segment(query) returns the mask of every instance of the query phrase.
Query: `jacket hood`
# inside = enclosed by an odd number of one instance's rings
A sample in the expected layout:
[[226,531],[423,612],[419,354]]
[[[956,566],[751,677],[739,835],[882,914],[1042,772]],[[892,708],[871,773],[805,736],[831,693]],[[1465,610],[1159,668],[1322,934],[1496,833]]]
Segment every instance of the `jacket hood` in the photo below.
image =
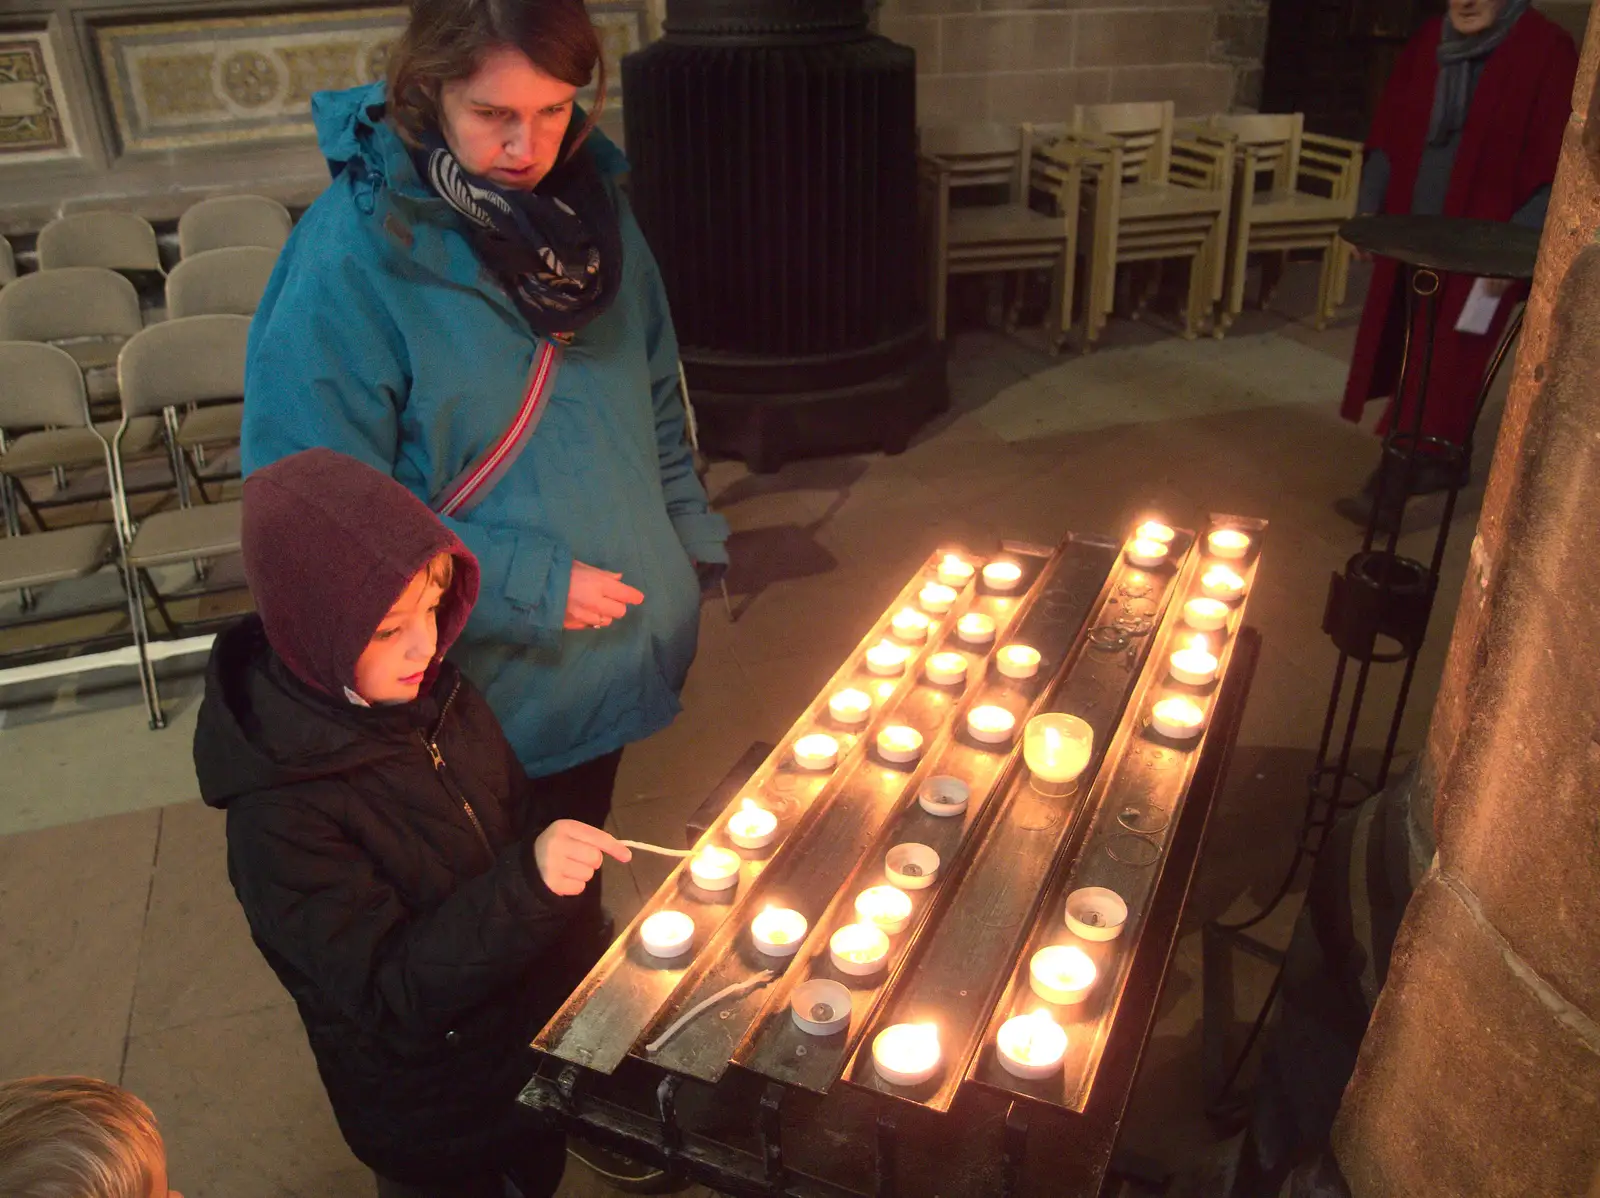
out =
[[437,613],[437,646],[427,674],[430,684],[443,657],[463,629],[478,594],[479,566],[471,552],[423,503],[393,478],[351,457],[326,449],[311,449],[290,455],[250,475],[244,484],[241,544],[245,572],[266,636],[275,652],[297,677],[331,697],[355,693],[355,665],[385,615],[420,570],[442,553],[454,558],[453,578]]

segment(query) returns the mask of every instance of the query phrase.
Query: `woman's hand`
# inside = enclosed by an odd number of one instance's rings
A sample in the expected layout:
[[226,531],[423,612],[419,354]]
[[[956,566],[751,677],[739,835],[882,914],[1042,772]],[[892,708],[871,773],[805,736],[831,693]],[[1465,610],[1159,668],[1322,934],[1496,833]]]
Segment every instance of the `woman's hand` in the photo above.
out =
[[544,883],[555,895],[570,896],[581,893],[602,864],[604,854],[624,863],[631,860],[631,851],[605,831],[574,820],[559,819],[547,826],[534,841],[535,864]]
[[605,571],[574,560],[572,568],[563,627],[569,630],[603,627],[626,614],[628,606],[643,603],[643,593],[621,581],[620,573]]

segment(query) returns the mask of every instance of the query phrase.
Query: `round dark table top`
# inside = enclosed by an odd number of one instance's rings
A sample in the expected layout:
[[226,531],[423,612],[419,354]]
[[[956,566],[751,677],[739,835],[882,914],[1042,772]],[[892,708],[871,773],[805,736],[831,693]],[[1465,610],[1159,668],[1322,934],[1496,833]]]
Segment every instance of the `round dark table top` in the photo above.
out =
[[1533,277],[1540,233],[1505,222],[1436,216],[1375,215],[1353,218],[1341,227],[1342,238],[1359,249],[1417,267],[1443,272],[1486,277],[1529,280]]

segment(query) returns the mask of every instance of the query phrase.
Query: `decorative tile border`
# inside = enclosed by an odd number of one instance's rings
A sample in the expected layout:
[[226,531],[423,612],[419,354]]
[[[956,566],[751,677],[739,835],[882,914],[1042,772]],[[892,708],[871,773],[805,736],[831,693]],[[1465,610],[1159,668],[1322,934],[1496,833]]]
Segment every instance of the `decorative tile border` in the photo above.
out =
[[77,157],[79,153],[65,101],[65,93],[47,30],[0,34],[0,165]]

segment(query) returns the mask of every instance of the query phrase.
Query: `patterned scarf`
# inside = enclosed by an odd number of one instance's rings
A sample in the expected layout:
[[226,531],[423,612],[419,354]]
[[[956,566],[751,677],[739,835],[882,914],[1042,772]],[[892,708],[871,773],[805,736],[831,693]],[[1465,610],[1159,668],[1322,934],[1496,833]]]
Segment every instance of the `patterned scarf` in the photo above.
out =
[[1528,8],[1530,0],[1508,0],[1493,25],[1481,32],[1469,35],[1459,32],[1446,14],[1436,55],[1439,69],[1427,143],[1437,146],[1447,145],[1464,126],[1470,106],[1473,88],[1474,63],[1485,58],[1503,43],[1517,21]]
[[481,261],[497,276],[535,333],[565,341],[608,308],[617,292],[621,274],[622,247],[617,214],[590,152],[584,147],[573,153],[570,145],[584,122],[583,114],[575,111],[555,166],[533,190],[508,189],[467,171],[436,132],[412,153],[419,173],[442,199],[469,222],[469,236]]

